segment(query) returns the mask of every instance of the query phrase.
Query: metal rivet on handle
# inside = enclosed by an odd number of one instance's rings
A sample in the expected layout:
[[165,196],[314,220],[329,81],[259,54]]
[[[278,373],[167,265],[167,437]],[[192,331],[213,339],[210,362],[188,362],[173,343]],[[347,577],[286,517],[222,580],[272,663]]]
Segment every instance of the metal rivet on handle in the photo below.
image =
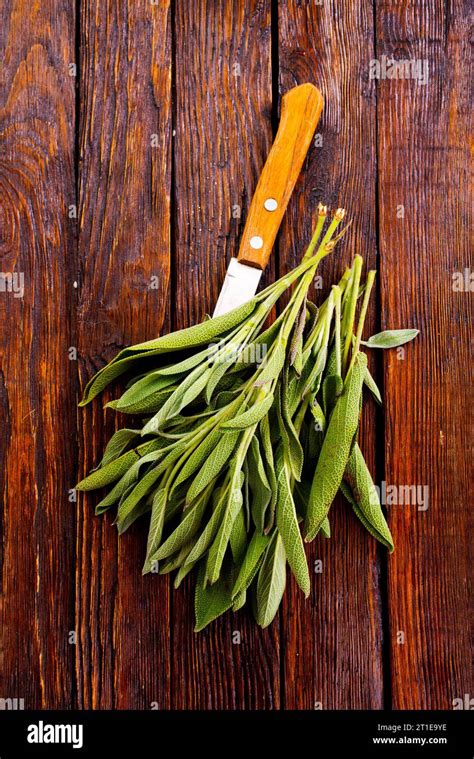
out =
[[259,236],[255,236],[250,239],[250,246],[254,249],[260,249],[263,245],[263,239]]
[[264,205],[265,209],[268,211],[274,211],[278,208],[278,203],[276,199],[274,198],[269,198],[265,200]]

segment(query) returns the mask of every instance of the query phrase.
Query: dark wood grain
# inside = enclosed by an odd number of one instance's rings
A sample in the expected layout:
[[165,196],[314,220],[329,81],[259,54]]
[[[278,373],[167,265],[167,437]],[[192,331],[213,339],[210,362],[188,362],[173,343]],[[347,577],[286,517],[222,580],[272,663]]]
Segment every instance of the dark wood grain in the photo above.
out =
[[[112,4],[99,1],[81,4],[80,167],[79,251],[81,270],[78,339],[80,355],[81,385],[122,346],[157,336],[163,323],[168,294],[170,263],[171,100],[171,26],[168,0],[156,3]],[[82,498],[78,517],[77,622],[79,633],[76,664],[80,707],[92,708],[166,708],[169,704],[170,623],[168,581],[152,575],[141,577],[145,534],[140,523],[119,541],[111,517],[97,519],[93,512],[93,497]],[[102,411],[100,399],[92,407],[80,411],[78,419],[80,435],[80,475],[95,465],[116,422],[114,413]]]
[[[238,252],[239,235],[260,172],[271,144],[271,97],[270,2],[210,0],[193,4],[180,0],[175,3],[176,136],[174,145],[176,210],[174,233],[175,244],[174,279],[175,326],[181,327],[201,320],[206,312],[212,312],[229,258]],[[193,633],[193,580],[173,594],[173,652],[172,705],[177,708],[270,708],[278,706],[280,693],[278,635],[276,626],[264,632],[257,629],[248,611],[226,616],[198,635]],[[240,206],[241,218],[233,218],[233,209]],[[240,643],[233,643],[233,631],[240,633]]]
[[[326,104],[317,133],[323,144],[315,143],[289,209],[280,240],[280,266],[286,270],[297,262],[310,238],[317,204],[321,201],[331,208],[344,207],[352,224],[346,239],[339,244],[333,256],[325,260],[319,271],[323,287],[313,293],[318,301],[343,272],[355,253],[362,254],[367,268],[376,266],[376,179],[374,86],[368,82],[368,63],[373,47],[373,20],[371,4],[338,2],[317,5],[309,0],[279,3],[279,46],[280,88],[284,91],[297,82],[311,81],[320,88]],[[312,592],[307,602],[291,579],[281,615],[285,708],[382,708],[381,614],[378,559],[375,541],[362,530],[346,503],[340,499],[330,512],[332,537],[329,541],[318,536],[307,552],[312,576]],[[374,411],[369,401],[362,423],[361,445],[372,472],[375,465]],[[366,328],[369,334],[374,322],[375,307],[373,302]],[[314,572],[316,560],[322,560],[322,572]]]
[[69,65],[74,63],[74,2],[46,2],[36,5],[21,1],[3,4],[1,39],[2,60],[0,130],[1,239],[0,244],[0,271],[24,276],[24,297],[17,297],[11,292],[0,292],[0,321],[3,327],[0,354],[1,442],[1,573],[1,697],[24,699],[25,708],[74,706],[73,648],[67,636],[74,626],[74,504],[68,501],[68,489],[73,486],[75,457],[74,406],[76,362],[69,359],[68,348],[73,345],[72,330],[74,310],[75,220],[69,218],[68,207],[75,204],[74,159],[75,78],[70,75]]
[[378,133],[380,240],[382,267],[382,310],[384,327],[417,327],[422,332],[414,345],[407,347],[404,357],[392,351],[385,356],[386,436],[385,450],[387,483],[399,486],[419,485],[428,487],[428,509],[423,511],[412,505],[388,507],[397,550],[388,562],[388,590],[393,708],[452,709],[454,699],[473,692],[469,652],[468,587],[472,526],[472,507],[469,484],[472,396],[468,374],[472,293],[453,290],[453,274],[469,266],[468,228],[472,225],[469,183],[469,96],[468,3],[438,2],[430,5],[382,3],[377,5],[377,56],[429,62],[428,84],[418,84],[416,80],[381,80],[378,86]]

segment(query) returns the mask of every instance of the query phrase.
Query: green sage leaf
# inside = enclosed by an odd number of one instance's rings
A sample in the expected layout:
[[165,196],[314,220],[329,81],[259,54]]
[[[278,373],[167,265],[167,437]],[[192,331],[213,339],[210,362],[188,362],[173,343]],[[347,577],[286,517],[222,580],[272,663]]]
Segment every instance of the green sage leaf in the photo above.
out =
[[230,575],[221,578],[211,585],[206,584],[206,575],[205,568],[203,565],[200,569],[196,585],[195,598],[195,613],[196,619],[195,632],[201,631],[211,622],[233,606],[233,602],[231,593],[233,577]]
[[177,379],[172,375],[187,373],[192,369],[196,368],[200,364],[207,361],[213,350],[208,345],[204,350],[193,354],[179,362],[171,364],[156,371],[157,375],[163,378],[167,378],[170,383]]
[[241,609],[245,604],[247,595],[246,590],[244,590],[237,596],[236,596],[232,606],[232,611],[235,612]]
[[260,387],[277,378],[281,372],[283,368],[286,356],[286,344],[279,340],[267,355],[262,363],[261,370],[254,384],[255,387]]
[[234,586],[232,590],[232,597],[235,598],[249,587],[258,569],[260,560],[266,547],[268,546],[270,539],[268,535],[264,535],[255,530],[247,549],[246,553]]
[[174,385],[162,390],[153,392],[140,400],[126,405],[120,405],[120,400],[111,401],[106,404],[106,408],[110,408],[121,413],[133,415],[151,413],[156,414],[162,407],[168,399],[175,391],[176,388]]
[[371,534],[388,548],[391,553],[394,549],[393,539],[382,510],[378,494],[369,471],[363,455],[358,445],[356,444],[350,457],[345,471],[344,478],[347,488],[341,487],[342,491],[351,504],[357,516]]
[[238,565],[241,563],[245,554],[247,546],[247,535],[245,521],[244,510],[240,509],[233,524],[230,536],[230,542],[234,563]]
[[277,486],[273,453],[273,448],[271,438],[271,431],[268,416],[264,416],[260,423],[259,427],[261,438],[261,449],[266,465],[266,472],[271,491],[271,499],[266,512],[266,522],[265,531],[267,534],[273,525],[277,493]]
[[257,301],[254,298],[236,309],[223,315],[182,330],[127,348],[119,352],[115,358],[98,372],[87,384],[84,390],[83,398],[79,405],[84,406],[94,398],[112,381],[128,370],[134,362],[143,358],[195,347],[212,342],[217,336],[222,336],[243,321],[254,311]]
[[187,558],[186,563],[194,563],[200,559],[206,552],[211,544],[218,530],[224,515],[227,503],[226,494],[228,490],[224,489],[216,501],[211,518],[195,543]]
[[167,492],[166,488],[159,488],[155,494],[153,499],[150,523],[147,544],[145,563],[141,574],[145,574],[151,571],[155,553],[160,545],[164,523],[164,516],[167,498]]
[[162,575],[168,574],[175,570],[185,566],[186,565],[186,561],[192,547],[192,541],[184,546],[176,553],[162,562],[159,567],[159,574]]
[[329,520],[327,517],[322,521],[321,525],[320,530],[324,537],[328,539],[331,537],[331,532]]
[[136,481],[141,464],[141,459],[133,464],[130,468],[116,483],[112,489],[97,505],[95,509],[96,515],[102,514],[109,508],[120,500],[126,491],[130,489]]
[[197,562],[193,561],[194,562],[186,563],[182,564],[179,568],[174,581],[174,589],[178,589],[185,577],[192,571],[195,566]]
[[289,360],[290,365],[295,365],[297,360],[298,355],[300,364],[296,369],[298,374],[300,373],[302,367],[301,360],[302,352],[303,334],[306,322],[306,296],[304,301],[302,304],[301,309],[297,318],[292,337],[290,348]]
[[344,391],[338,399],[329,422],[316,468],[311,489],[306,520],[306,541],[312,540],[318,532],[322,522],[327,516],[329,509],[341,483],[351,451],[359,422],[361,396],[367,361],[365,354],[358,352],[353,366],[347,376]]
[[114,361],[118,360],[123,355],[138,354],[159,349],[163,352],[177,351],[192,348],[212,342],[217,337],[225,334],[245,320],[254,310],[258,299],[253,299],[225,314],[178,331],[173,332],[155,339],[126,348]]
[[215,539],[210,548],[207,559],[206,572],[208,579],[211,584],[215,583],[219,577],[226,550],[229,543],[232,530],[235,520],[242,509],[243,503],[243,498],[241,489],[231,488],[225,512]]
[[230,360],[219,360],[211,367],[205,389],[205,395],[206,403],[209,404],[214,392],[224,376],[228,371],[232,363]]
[[261,455],[258,437],[254,436],[251,440],[247,455],[248,473],[249,484],[252,492],[251,511],[253,520],[255,525],[260,532],[264,532],[266,510],[271,501],[272,495],[272,489],[267,476],[263,460]]
[[285,458],[288,462],[290,466],[292,475],[297,481],[301,480],[302,471],[304,460],[303,450],[298,436],[289,413],[285,390],[286,388],[286,382],[280,390],[280,404],[277,404],[277,416],[284,450]]
[[128,512],[119,525],[116,521],[116,523],[119,528],[119,535],[122,534],[139,518],[150,511],[151,507],[150,503],[142,499],[133,506]]
[[210,369],[204,365],[199,365],[185,378],[171,395],[160,409],[145,425],[141,434],[155,433],[159,431],[165,423],[177,415],[184,408],[197,398],[206,385]]
[[103,457],[99,465],[99,468],[104,466],[118,458],[126,449],[130,445],[131,441],[140,435],[140,430],[124,428],[115,432],[110,439],[105,449]]
[[331,374],[326,376],[322,385],[322,399],[325,417],[329,418],[332,411],[337,401],[343,390],[344,384],[342,378],[336,374]]
[[265,557],[259,571],[256,592],[256,621],[263,628],[267,627],[273,620],[278,610],[286,586],[286,557],[282,539],[277,532],[266,550]]
[[278,494],[276,510],[277,526],[282,539],[288,562],[298,584],[303,591],[307,598],[310,591],[310,577],[302,539],[299,528],[295,505],[291,491],[290,476],[282,455],[278,455],[277,460],[277,472]]
[[415,329],[399,329],[395,330],[387,330],[373,335],[366,341],[361,341],[361,344],[370,348],[379,348],[386,349],[398,347],[414,339],[419,334],[419,330]]
[[92,472],[92,473],[76,484],[75,489],[81,491],[88,491],[101,488],[114,482],[122,477],[124,473],[128,471],[132,464],[140,458],[139,454],[135,451],[129,451],[117,459],[112,461],[108,464],[101,468]]
[[173,486],[173,490],[188,479],[208,458],[218,445],[223,435],[219,428],[210,432],[202,441],[189,457],[187,458],[176,479]]
[[116,523],[120,535],[125,531],[125,520],[129,513],[150,490],[162,473],[161,468],[158,466],[146,473],[137,483],[131,492],[119,506]]
[[191,503],[208,484],[218,476],[232,455],[241,433],[238,429],[237,431],[230,431],[224,435],[220,444],[216,446],[193,481],[187,493],[187,503]]
[[377,402],[382,406],[382,399],[380,391],[372,375],[367,366],[366,373],[364,379],[364,383],[371,392]]
[[137,404],[139,406],[152,395],[156,395],[170,386],[176,381],[176,377],[163,377],[156,371],[152,371],[129,387],[116,402],[115,408],[118,410]]
[[191,505],[185,512],[181,522],[172,533],[156,551],[153,555],[153,560],[159,560],[167,558],[181,549],[184,545],[188,544],[190,540],[196,533],[199,528],[211,494],[211,489],[209,486],[197,500],[195,504]]
[[221,425],[223,429],[242,429],[250,427],[259,423],[262,418],[267,414],[273,403],[274,398],[272,393],[269,393],[264,399],[254,404],[247,410]]

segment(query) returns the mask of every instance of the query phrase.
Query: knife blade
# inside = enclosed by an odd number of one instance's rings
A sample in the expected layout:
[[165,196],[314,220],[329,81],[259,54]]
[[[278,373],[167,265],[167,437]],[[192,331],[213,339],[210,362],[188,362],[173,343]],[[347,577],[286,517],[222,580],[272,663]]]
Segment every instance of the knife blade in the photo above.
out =
[[312,84],[306,83],[290,89],[282,98],[280,122],[276,136],[259,179],[250,207],[237,258],[232,257],[212,316],[220,316],[250,300],[255,294],[262,274],[270,257],[274,241],[309,147],[323,107],[323,99],[319,90]]

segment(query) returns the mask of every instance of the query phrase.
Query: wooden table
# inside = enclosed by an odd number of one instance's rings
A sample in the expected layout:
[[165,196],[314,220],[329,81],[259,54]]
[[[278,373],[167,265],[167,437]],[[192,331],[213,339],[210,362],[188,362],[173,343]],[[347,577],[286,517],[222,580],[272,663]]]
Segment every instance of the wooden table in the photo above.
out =
[[[469,521],[472,510],[468,449],[472,399],[468,380],[471,294],[469,290],[468,3],[461,0],[408,1],[271,0],[116,0],[4,0],[2,16],[1,225],[1,272],[23,274],[25,288],[0,293],[2,331],[0,376],[2,508],[1,697],[24,698],[26,708],[260,709],[453,708],[453,700],[473,693],[468,642]],[[172,593],[168,578],[140,574],[147,528],[139,523],[119,541],[111,517],[95,518],[93,497],[76,497],[73,484],[96,462],[117,421],[99,400],[83,411],[75,406],[86,380],[122,347],[195,322],[212,310],[230,256],[236,252],[251,196],[277,126],[280,93],[305,80],[318,84],[327,102],[315,141],[290,205],[267,281],[294,265],[308,240],[318,201],[346,208],[354,224],[339,252],[322,270],[324,291],[357,251],[380,273],[368,330],[416,326],[422,333],[405,351],[371,355],[372,368],[384,390],[384,412],[368,403],[360,439],[378,483],[427,486],[430,505],[388,507],[397,551],[390,557],[365,533],[342,501],[334,506],[331,541],[316,540],[309,550],[310,562],[323,561],[307,603],[291,580],[280,616],[265,632],[257,628],[247,610],[227,617],[194,635],[192,582]],[[410,79],[373,78],[377,59],[383,77],[390,57],[414,62]]]

